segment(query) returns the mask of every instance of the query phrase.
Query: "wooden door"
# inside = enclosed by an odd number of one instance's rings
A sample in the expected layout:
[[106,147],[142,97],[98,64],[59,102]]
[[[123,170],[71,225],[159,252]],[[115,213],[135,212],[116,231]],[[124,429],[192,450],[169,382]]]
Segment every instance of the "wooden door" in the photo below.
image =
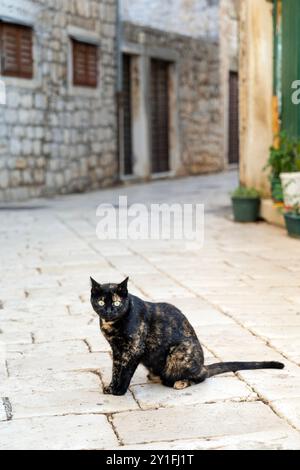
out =
[[228,160],[229,164],[239,164],[239,89],[238,72],[230,72],[229,81],[229,125],[228,148]]
[[169,63],[163,60],[151,59],[151,92],[150,96],[151,114],[151,167],[152,173],[159,173],[169,171],[169,88]]

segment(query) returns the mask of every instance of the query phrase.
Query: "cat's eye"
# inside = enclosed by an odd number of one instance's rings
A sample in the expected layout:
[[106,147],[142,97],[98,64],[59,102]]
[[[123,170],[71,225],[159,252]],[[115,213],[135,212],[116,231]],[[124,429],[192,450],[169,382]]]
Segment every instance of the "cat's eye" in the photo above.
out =
[[121,303],[120,301],[114,301],[113,304],[115,307],[119,307]]
[[99,306],[104,306],[105,304],[106,303],[102,300],[99,300],[98,302]]

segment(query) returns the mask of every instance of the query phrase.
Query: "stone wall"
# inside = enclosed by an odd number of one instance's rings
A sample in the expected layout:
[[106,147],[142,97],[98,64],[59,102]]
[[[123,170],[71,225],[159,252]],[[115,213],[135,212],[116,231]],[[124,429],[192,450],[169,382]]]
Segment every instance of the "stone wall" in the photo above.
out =
[[174,52],[177,58],[177,106],[179,129],[179,149],[181,163],[176,174],[194,174],[220,170],[224,167],[223,150],[223,113],[221,107],[220,64],[219,42],[212,38],[196,38],[172,32],[167,32],[126,22],[123,25],[124,43],[129,44],[142,45],[145,51],[150,49],[159,50],[170,51],[170,58],[174,57]]
[[[117,73],[116,66],[116,0],[17,0],[1,0],[0,9],[0,17],[9,14],[22,15],[22,11],[32,19],[34,31],[34,65],[35,71],[33,80],[5,78],[7,96],[6,105],[0,105],[0,201],[22,200],[31,197],[86,190],[111,184],[117,176],[117,117],[115,97],[115,90]],[[72,87],[70,75],[70,28],[76,28],[99,39],[99,83],[97,89],[91,89]]]

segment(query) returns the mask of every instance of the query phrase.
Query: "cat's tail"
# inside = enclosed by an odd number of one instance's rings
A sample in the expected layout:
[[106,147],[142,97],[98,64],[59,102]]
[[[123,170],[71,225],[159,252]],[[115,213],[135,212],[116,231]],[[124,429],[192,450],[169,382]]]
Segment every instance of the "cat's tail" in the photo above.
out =
[[232,362],[216,363],[209,365],[205,366],[207,373],[206,377],[208,378],[217,375],[222,374],[228,372],[234,372],[242,370],[268,369],[282,369],[285,367],[283,363],[272,361],[270,362]]

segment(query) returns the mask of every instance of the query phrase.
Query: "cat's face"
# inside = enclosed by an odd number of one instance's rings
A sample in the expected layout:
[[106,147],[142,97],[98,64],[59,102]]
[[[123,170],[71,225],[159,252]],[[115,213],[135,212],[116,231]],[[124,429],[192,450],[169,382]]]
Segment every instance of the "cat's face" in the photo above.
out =
[[122,317],[128,311],[129,302],[127,286],[128,278],[126,278],[121,284],[100,284],[91,278],[91,304],[96,313],[105,321],[110,322],[115,321]]

